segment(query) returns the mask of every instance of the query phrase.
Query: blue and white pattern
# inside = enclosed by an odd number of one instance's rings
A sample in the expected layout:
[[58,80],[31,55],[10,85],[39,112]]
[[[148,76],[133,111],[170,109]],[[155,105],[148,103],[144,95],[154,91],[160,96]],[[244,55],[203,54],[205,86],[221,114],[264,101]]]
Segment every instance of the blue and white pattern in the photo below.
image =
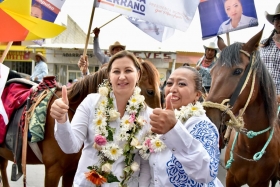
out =
[[169,177],[170,184],[171,183],[172,183],[174,187],[202,187],[203,185],[203,183],[199,183],[195,181],[188,177],[183,168],[181,163],[177,160],[175,156],[172,154],[171,160],[168,162],[167,163],[167,168],[166,170]]
[[[203,146],[211,157],[210,162],[210,173],[209,175],[215,179],[218,172],[218,169],[219,159],[220,153],[218,147],[218,133],[215,127],[208,121],[204,120],[195,125],[195,127],[191,130],[190,134],[196,139],[201,142]],[[181,163],[177,160],[175,156],[172,154],[171,160],[167,162],[167,167],[166,171],[169,177],[169,181],[176,187],[201,187],[205,184],[199,183],[189,177],[184,170]],[[208,183],[208,187],[212,187],[215,186],[213,182]]]

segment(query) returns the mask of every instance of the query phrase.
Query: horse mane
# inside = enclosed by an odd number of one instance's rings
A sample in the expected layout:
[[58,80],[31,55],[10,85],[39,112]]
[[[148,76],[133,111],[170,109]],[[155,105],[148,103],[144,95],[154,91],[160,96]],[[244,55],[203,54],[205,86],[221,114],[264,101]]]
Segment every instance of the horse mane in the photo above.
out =
[[88,94],[93,93],[97,93],[99,84],[102,83],[103,79],[107,79],[107,75],[106,68],[101,68],[101,69],[94,73],[84,77],[80,80],[75,83],[69,88],[68,89],[68,98],[71,103],[76,104],[81,102]]
[[[255,52],[255,62],[252,68],[257,70],[256,76],[260,82],[260,92],[262,96],[264,103],[265,110],[268,117],[269,122],[270,126],[272,126],[276,120],[277,112],[276,91],[274,82],[264,63],[262,62],[259,51],[257,49]],[[218,64],[227,66],[228,67],[232,67],[240,63],[240,50],[242,49],[243,43],[241,43],[237,42],[223,49],[218,60],[217,61]]]
[[[156,86],[154,87],[158,87],[160,82],[160,77],[158,72],[156,68],[152,63],[152,62],[146,60],[142,60],[141,63],[141,64],[143,68],[144,69],[143,74],[141,79],[145,80],[148,79],[149,85],[150,84]],[[149,79],[147,78],[152,77],[153,77],[153,79]]]

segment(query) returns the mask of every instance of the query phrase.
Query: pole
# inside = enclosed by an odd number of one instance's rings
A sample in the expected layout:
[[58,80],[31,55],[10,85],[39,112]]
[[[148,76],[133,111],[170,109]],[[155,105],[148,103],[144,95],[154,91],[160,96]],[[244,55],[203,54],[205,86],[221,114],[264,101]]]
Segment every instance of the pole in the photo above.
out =
[[226,34],[227,40],[227,44],[229,47],[230,43],[230,39],[228,31]]
[[[92,27],[92,23],[94,15],[95,9],[95,1],[93,1],[93,5],[92,12],[90,19],[88,30],[86,40],[84,49],[83,54],[84,59],[87,53],[88,44],[90,35],[91,27]],[[86,67],[80,67],[80,69],[83,73],[87,71]]]
[[12,46],[13,42],[14,41],[10,41],[7,45],[7,46],[5,50],[2,55],[1,60],[0,58],[0,63],[4,63],[3,62],[6,56],[9,51],[11,46]]
[[107,22],[98,28],[100,29],[106,25],[111,22],[117,18],[121,16],[121,14],[119,14],[119,15]]

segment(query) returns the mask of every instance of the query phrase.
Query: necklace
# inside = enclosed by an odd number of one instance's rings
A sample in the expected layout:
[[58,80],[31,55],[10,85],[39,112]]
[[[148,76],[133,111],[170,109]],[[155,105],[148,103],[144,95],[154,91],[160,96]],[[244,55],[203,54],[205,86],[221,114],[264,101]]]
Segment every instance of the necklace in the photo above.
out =
[[[147,160],[149,157],[151,153],[155,153],[163,151],[166,147],[166,146],[162,141],[160,138],[161,135],[156,134],[150,131],[145,137],[140,147],[139,148],[139,153],[141,157],[145,160]],[[205,114],[205,109],[204,111],[202,104],[199,102],[197,102],[194,104],[191,103],[186,106],[182,106],[179,110],[176,109],[174,110],[176,118],[177,119],[184,123],[190,118],[193,116],[201,116]]]
[[[120,116],[120,113],[114,108],[113,99],[113,91],[107,79],[105,80],[99,86],[99,93],[101,96],[95,112],[95,118],[93,121],[95,133],[94,143],[93,147],[98,150],[99,166],[94,165],[87,168],[91,171],[85,173],[87,179],[97,186],[99,186],[104,183],[120,182],[119,186],[123,187],[127,186],[127,183],[133,173],[139,169],[138,163],[134,161],[134,154],[133,152],[138,145],[137,134],[144,124],[144,120],[139,115],[142,110],[145,106],[144,100],[145,100],[144,96],[140,95],[141,90],[139,87],[135,87],[133,94],[128,101],[124,115],[121,120],[120,131],[115,141],[114,139],[115,128],[110,127],[109,122],[117,120]],[[117,177],[111,171],[113,163],[122,155],[126,158],[124,159],[125,165],[123,176],[121,177],[122,181],[119,181]],[[120,148],[118,142],[125,141],[124,146]]]

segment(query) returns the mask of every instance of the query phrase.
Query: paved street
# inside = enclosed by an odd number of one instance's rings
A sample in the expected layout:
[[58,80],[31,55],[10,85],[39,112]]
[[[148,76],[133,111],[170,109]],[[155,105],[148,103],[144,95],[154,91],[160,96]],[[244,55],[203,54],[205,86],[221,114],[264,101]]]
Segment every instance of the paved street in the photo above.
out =
[[[27,186],[30,187],[43,187],[44,181],[44,169],[43,165],[28,165],[27,168]],[[225,183],[225,179],[226,173],[224,169],[220,166],[219,168],[219,172],[218,177],[221,181],[224,185]],[[12,182],[11,180],[10,185],[12,187],[23,187],[22,177],[16,182]],[[7,169],[8,175],[10,177],[12,162],[9,162],[8,171]],[[224,163],[224,151],[222,151],[221,158],[221,163]],[[279,182],[278,182],[276,186],[276,187],[280,187]],[[61,182],[60,185],[61,187]],[[248,185],[244,186],[245,187]]]

